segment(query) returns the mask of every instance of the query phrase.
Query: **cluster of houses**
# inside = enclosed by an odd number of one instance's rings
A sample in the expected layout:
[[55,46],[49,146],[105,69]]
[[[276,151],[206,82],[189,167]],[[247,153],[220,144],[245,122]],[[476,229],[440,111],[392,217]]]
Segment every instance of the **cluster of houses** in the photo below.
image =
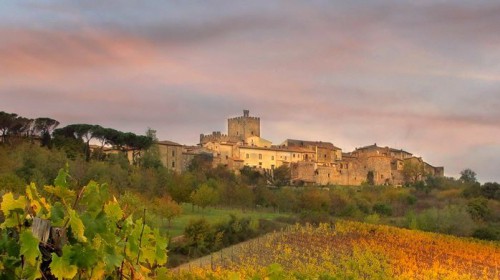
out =
[[228,119],[228,134],[223,134],[217,131],[207,135],[201,134],[199,144],[195,146],[185,146],[169,141],[161,141],[157,142],[163,164],[168,168],[176,172],[181,172],[185,171],[194,157],[201,154],[209,155],[212,159],[213,166],[222,165],[236,172],[247,166],[268,174],[272,175],[274,170],[284,165],[290,168],[291,184],[315,184],[358,185],[371,180],[372,184],[403,185],[408,178],[406,170],[411,165],[414,173],[412,179],[416,180],[428,175],[437,176],[444,176],[444,167],[435,167],[406,151],[387,147],[381,147],[376,144],[358,148],[351,152],[343,153],[342,149],[329,142],[288,139],[279,145],[275,145],[260,136],[260,118],[250,116],[248,110],[243,110],[243,116]]

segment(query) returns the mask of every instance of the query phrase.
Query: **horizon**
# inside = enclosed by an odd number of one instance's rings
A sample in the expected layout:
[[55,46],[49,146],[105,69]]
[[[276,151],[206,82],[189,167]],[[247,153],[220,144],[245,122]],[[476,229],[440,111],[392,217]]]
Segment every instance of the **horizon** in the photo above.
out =
[[452,2],[420,1],[373,1],[350,3],[342,1],[263,1],[241,2],[226,1],[204,2],[123,1],[103,3],[95,0],[82,2],[58,1],[14,1],[5,3],[0,11],[0,110],[31,118],[50,117],[62,123],[59,127],[74,123],[90,123],[144,135],[148,127],[156,130],[158,138],[189,145],[198,143],[199,135],[216,131],[227,132],[227,119],[241,115],[243,109],[250,109],[250,116],[261,117],[261,136],[277,145],[287,138],[329,142],[347,152],[373,143],[409,151],[435,166],[444,166],[446,176],[458,177],[460,171],[469,168],[475,171],[480,182],[500,181],[500,35],[500,3],[493,1],[456,1]]

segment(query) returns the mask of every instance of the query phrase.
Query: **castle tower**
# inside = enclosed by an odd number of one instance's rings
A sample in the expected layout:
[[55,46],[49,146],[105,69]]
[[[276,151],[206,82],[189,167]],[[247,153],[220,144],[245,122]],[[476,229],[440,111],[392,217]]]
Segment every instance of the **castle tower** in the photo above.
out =
[[236,138],[243,141],[247,138],[252,136],[256,136],[260,137],[260,118],[256,117],[249,117],[249,110],[243,110],[243,116],[228,119],[228,136],[232,138]]

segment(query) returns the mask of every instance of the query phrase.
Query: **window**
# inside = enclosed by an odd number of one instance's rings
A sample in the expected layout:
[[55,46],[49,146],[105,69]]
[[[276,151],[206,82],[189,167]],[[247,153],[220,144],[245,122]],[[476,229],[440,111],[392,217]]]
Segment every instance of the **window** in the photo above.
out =
[[326,156],[328,155],[324,154],[324,158],[328,157]]
[[246,156],[246,159],[249,159],[249,154],[247,152]]
[[175,161],[172,161],[172,168],[175,168]]
[[273,169],[274,171],[275,165],[271,165],[271,169]]
[[286,155],[284,159],[287,160],[287,156]]
[[262,154],[259,154],[259,160],[263,159],[262,158]]
[[225,156],[227,161],[228,158],[228,155]]
[[297,155],[293,154],[293,158],[297,157],[295,156]]
[[328,178],[330,178],[330,173],[328,173]]
[[172,156],[175,156],[175,151],[172,151]]
[[259,162],[259,167],[262,167],[262,162]]
[[271,156],[271,160],[274,160],[274,156]]

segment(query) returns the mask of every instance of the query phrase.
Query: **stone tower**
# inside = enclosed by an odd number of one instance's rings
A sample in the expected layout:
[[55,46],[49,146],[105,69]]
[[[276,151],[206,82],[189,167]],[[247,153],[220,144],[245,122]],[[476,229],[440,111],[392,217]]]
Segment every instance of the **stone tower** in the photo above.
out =
[[243,110],[243,116],[228,119],[228,137],[233,138],[243,141],[247,138],[252,136],[256,136],[260,137],[260,118],[256,117],[249,117],[249,110]]

